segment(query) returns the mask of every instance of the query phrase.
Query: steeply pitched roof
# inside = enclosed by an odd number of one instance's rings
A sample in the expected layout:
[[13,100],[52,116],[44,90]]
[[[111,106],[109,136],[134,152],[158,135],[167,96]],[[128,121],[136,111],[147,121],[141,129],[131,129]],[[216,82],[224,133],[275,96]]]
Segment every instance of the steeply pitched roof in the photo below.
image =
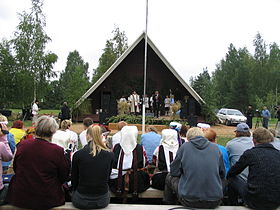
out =
[[[91,88],[89,88],[83,96],[75,103],[75,107],[77,107],[87,98],[91,95],[93,91],[97,89],[102,83],[117,67],[130,53],[139,43],[142,39],[145,39],[145,32],[143,32],[135,42],[122,54],[106,72],[93,84]],[[196,91],[185,82],[171,65],[165,58],[162,54],[154,44],[148,37],[147,43],[154,51],[159,57],[167,67],[174,75],[180,82],[199,103],[201,104],[205,103],[203,99],[196,93]]]

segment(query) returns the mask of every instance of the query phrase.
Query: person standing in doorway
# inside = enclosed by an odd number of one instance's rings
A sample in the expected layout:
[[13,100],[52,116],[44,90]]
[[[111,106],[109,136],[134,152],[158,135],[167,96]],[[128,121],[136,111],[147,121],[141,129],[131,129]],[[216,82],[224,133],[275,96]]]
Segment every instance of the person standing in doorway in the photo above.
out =
[[253,105],[248,105],[248,108],[246,113],[247,121],[248,122],[246,122],[250,129],[252,129],[252,120],[254,116],[254,112],[252,106]]
[[161,103],[161,97],[159,93],[159,91],[155,91],[155,93],[153,97],[153,109],[155,117],[156,117],[158,118],[160,114],[159,115]]
[[269,120],[271,116],[270,112],[269,111],[266,106],[264,106],[262,111],[261,114],[261,115],[263,119],[262,125],[263,127],[268,129]]

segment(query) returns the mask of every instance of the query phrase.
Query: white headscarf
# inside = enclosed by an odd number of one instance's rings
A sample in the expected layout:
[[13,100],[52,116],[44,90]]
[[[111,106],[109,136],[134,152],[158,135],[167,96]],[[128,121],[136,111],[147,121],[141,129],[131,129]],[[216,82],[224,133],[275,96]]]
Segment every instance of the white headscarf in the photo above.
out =
[[138,130],[136,126],[124,126],[121,130],[121,136],[120,145],[126,155],[131,153],[135,148],[137,144],[137,142]]
[[164,152],[167,168],[168,171],[170,171],[170,167],[169,162],[170,164],[170,159],[169,152],[172,152],[173,156],[173,160],[175,158],[177,151],[179,147],[178,138],[178,133],[173,129],[166,129],[162,130],[162,140],[161,144],[162,144],[164,148]]
[[179,147],[178,146],[178,133],[173,129],[165,129],[163,130],[162,131],[162,140],[161,144],[166,147],[170,149],[168,150],[173,150],[171,149]]

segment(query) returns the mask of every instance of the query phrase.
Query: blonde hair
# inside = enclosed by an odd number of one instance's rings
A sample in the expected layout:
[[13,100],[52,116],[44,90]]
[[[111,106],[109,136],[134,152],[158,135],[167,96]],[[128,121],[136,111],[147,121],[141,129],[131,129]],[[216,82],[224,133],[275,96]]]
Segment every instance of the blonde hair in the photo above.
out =
[[61,123],[61,130],[65,130],[64,131],[68,129],[72,124],[73,123],[69,120],[63,120]]
[[195,137],[200,136],[204,136],[204,133],[203,132],[200,128],[196,127],[192,127],[194,128],[190,128],[187,133],[186,136],[187,139],[189,140]]
[[158,133],[158,132],[155,126],[148,126],[147,129],[148,132],[153,132]]
[[8,121],[6,116],[5,116],[1,114],[0,115],[0,122],[7,122]]
[[119,131],[125,126],[128,124],[124,121],[120,121],[119,123],[118,121],[117,127]]
[[90,126],[87,130],[87,134],[91,139],[90,148],[91,150],[90,155],[91,153],[94,157],[95,156],[102,150],[104,150],[109,151],[109,150],[106,146],[104,142],[103,144],[102,137],[102,131],[101,127],[96,125],[97,126]]

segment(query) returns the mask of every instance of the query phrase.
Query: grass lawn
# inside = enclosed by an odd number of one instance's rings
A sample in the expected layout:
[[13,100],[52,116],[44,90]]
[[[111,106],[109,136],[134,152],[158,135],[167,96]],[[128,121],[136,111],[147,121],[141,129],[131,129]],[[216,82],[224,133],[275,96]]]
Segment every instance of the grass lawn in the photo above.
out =
[[[60,111],[61,110],[51,110],[43,109],[39,111],[39,115],[53,115],[57,116]],[[19,117],[22,111],[21,109],[7,109],[12,111],[12,115],[18,116]],[[27,120],[25,121],[24,122],[24,127],[26,128],[32,126],[32,122],[31,120]],[[11,127],[13,122],[12,120],[9,120],[8,127]]]
[[231,136],[221,136],[219,137],[218,135],[217,139],[217,143],[223,146],[226,146],[226,143],[235,137]]
[[[53,115],[59,115],[57,114],[61,111],[59,110],[51,110],[43,109],[39,111],[40,116],[41,115],[45,114],[50,115],[48,114]],[[22,112],[22,110],[20,109],[7,109],[9,110],[13,111],[11,112],[17,114]]]
[[[252,123],[253,121],[253,127],[254,129],[257,122],[258,120],[259,124],[259,127],[262,127],[262,118],[260,117],[261,118],[254,117]],[[269,121],[269,127],[274,129],[276,125],[277,122],[277,118],[271,118]]]

